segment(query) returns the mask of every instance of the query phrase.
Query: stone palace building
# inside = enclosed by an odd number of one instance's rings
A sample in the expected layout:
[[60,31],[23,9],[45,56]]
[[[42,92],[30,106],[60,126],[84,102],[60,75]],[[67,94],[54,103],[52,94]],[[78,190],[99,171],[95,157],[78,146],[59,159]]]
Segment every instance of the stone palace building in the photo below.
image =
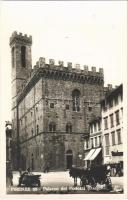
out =
[[97,72],[95,67],[92,67],[91,71],[88,70],[88,66],[84,66],[83,71],[77,63],[75,67],[72,67],[72,63],[68,63],[65,67],[63,61],[59,61],[57,65],[53,59],[49,59],[48,64],[45,59],[46,58],[40,57],[35,66],[32,69],[32,59],[31,55],[32,37],[25,34],[14,32],[10,38],[10,42],[12,62],[12,117],[13,139],[15,142],[12,150],[13,160],[13,165],[15,169],[20,168],[25,169],[29,166],[33,170],[43,171],[48,164],[52,170],[62,170],[70,168],[71,164],[77,166],[84,165],[84,140],[89,134],[89,122],[94,118],[100,115],[101,112],[99,103],[104,97],[105,90],[104,85],[104,76],[102,67]]

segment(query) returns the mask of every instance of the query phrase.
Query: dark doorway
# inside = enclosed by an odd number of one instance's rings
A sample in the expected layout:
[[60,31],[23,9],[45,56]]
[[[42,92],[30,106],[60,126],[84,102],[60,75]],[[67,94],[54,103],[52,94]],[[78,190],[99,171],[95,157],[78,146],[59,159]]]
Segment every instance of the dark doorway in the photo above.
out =
[[70,169],[73,163],[73,157],[72,150],[68,150],[66,153],[66,161],[67,167],[66,165],[67,169]]
[[71,155],[67,155],[67,169],[70,169],[72,165],[72,160],[73,156]]

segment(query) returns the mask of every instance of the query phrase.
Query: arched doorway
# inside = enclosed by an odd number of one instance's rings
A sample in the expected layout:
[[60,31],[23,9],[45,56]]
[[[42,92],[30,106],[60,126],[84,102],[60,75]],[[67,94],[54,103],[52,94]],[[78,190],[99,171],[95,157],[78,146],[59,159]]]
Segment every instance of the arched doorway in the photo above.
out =
[[69,169],[70,169],[73,163],[73,155],[72,150],[67,150],[66,155],[66,168]]

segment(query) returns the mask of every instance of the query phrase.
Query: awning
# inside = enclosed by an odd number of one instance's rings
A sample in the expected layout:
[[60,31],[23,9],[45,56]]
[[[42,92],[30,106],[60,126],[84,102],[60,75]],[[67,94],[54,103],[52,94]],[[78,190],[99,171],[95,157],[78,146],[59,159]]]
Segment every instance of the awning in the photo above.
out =
[[91,160],[89,159],[95,151],[95,149],[91,149],[87,155],[84,159],[85,160]]
[[93,160],[97,157],[101,150],[101,148],[97,148],[96,150],[95,148],[95,151],[92,155],[89,160]]

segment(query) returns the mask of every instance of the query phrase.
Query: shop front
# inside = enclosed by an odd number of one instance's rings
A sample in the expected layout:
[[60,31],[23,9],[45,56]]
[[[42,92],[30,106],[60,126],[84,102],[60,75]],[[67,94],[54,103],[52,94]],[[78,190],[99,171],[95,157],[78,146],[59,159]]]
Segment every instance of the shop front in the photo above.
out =
[[85,163],[85,166],[88,167],[91,165],[101,165],[102,163],[103,158],[102,157],[102,149],[100,148],[94,148],[92,149],[91,149],[87,155],[86,155],[84,159]]

